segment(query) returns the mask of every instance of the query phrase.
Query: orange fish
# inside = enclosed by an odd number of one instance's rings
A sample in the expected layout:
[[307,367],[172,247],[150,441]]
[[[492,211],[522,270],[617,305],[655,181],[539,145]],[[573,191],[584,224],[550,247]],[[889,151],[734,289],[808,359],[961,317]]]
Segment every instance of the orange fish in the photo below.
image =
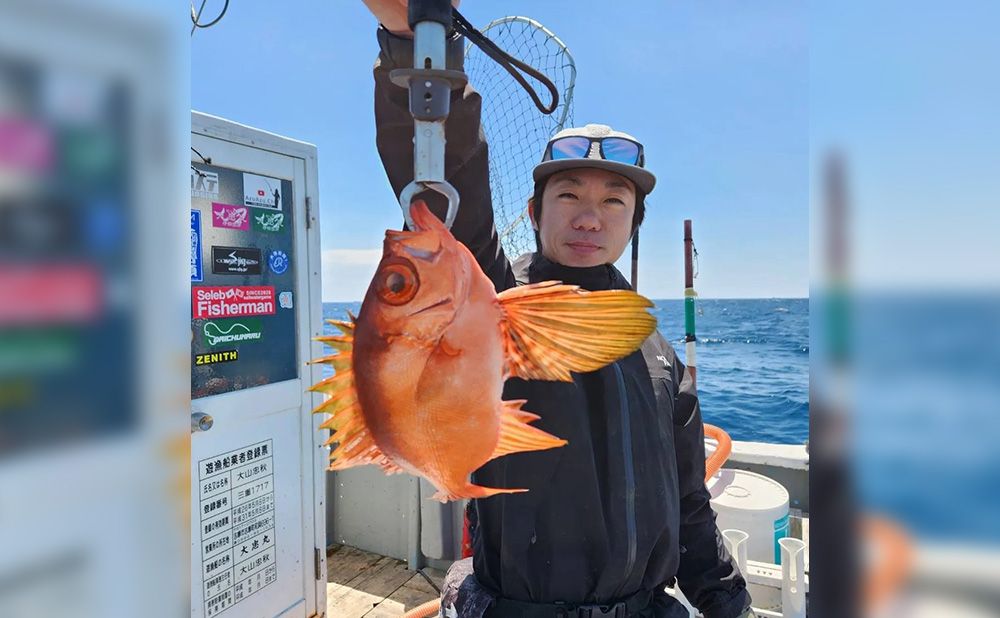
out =
[[594,371],[634,351],[655,328],[655,319],[646,311],[653,303],[633,292],[621,290],[589,292],[553,281],[522,286],[498,294],[471,254],[420,201],[410,206],[415,231],[386,231],[382,259],[357,317],[348,322],[330,321],[344,334],[317,338],[339,352],[313,362],[331,364],[336,374],[309,389],[327,394],[329,398],[313,412],[332,414],[320,427],[332,430],[331,471],[374,463],[388,473],[408,472],[428,479],[439,490],[432,498],[442,501],[528,491],[477,486],[470,483],[469,474],[491,459],[511,453],[549,449],[567,442],[529,425],[540,417],[520,409],[525,400],[502,401],[503,380],[512,376],[528,379],[572,381],[571,372]]

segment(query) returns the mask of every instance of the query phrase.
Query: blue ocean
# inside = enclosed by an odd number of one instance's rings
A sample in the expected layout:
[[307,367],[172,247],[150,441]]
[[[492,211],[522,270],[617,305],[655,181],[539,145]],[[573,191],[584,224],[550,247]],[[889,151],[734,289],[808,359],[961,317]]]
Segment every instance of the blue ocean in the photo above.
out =
[[[808,389],[809,383],[809,299],[697,300],[697,334],[698,386],[703,420],[724,428],[734,439],[790,444],[803,444],[808,437],[809,421]],[[684,359],[684,316],[682,300],[656,300],[654,314],[657,318],[660,332],[673,344],[679,356]],[[347,311],[358,312],[361,303],[324,303],[324,318],[346,319]]]

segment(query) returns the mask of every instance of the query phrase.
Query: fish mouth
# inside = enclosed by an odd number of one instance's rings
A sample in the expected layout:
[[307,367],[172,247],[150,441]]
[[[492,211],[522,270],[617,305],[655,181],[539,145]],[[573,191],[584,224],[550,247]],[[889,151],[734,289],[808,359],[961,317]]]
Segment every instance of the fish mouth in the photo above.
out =
[[407,315],[414,316],[446,305],[450,305],[452,303],[452,299],[449,297],[437,302],[430,305],[417,310]]

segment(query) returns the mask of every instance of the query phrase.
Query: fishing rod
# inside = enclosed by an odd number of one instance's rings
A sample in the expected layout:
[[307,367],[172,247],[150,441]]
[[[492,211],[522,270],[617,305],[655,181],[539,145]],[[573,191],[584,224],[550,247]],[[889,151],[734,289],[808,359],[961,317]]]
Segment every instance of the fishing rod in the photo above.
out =
[[[685,288],[684,292],[685,310],[685,361],[690,374],[693,388],[697,391],[696,326],[695,300],[698,295],[694,288],[694,280],[697,276],[696,266],[698,254],[693,242],[692,223],[691,219],[685,219],[684,227]],[[732,440],[729,434],[720,427],[707,423],[703,423],[704,438],[714,441],[714,449],[705,461],[705,479],[706,483],[718,472],[728,459],[732,450]]]
[[631,245],[631,284],[633,291],[638,292],[638,271],[639,249],[639,232],[637,228],[632,238]]
[[684,294],[685,308],[685,359],[692,378],[692,382],[696,383],[697,366],[696,353],[695,303],[697,293],[694,288],[694,259],[698,253],[694,246],[692,232],[692,223],[691,219],[684,219],[684,240],[685,286]]

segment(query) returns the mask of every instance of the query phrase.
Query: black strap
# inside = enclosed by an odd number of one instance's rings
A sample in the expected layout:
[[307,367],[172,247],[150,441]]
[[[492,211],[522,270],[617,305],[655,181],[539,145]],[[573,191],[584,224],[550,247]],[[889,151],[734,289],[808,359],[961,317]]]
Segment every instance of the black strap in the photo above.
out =
[[[544,74],[507,53],[474,27],[458,10],[453,8],[453,28],[478,47],[503,68],[520,84],[529,95],[538,109],[545,114],[551,114],[558,107],[559,95],[557,88]],[[549,106],[544,105],[536,91],[516,69],[519,69],[542,84],[549,92],[551,96],[551,102]]]
[[585,605],[576,605],[559,603],[547,604],[522,602],[498,597],[485,616],[500,618],[510,616],[516,616],[520,618],[626,618],[630,615],[637,613],[648,607],[652,600],[652,590],[641,590],[622,600],[605,604]]

